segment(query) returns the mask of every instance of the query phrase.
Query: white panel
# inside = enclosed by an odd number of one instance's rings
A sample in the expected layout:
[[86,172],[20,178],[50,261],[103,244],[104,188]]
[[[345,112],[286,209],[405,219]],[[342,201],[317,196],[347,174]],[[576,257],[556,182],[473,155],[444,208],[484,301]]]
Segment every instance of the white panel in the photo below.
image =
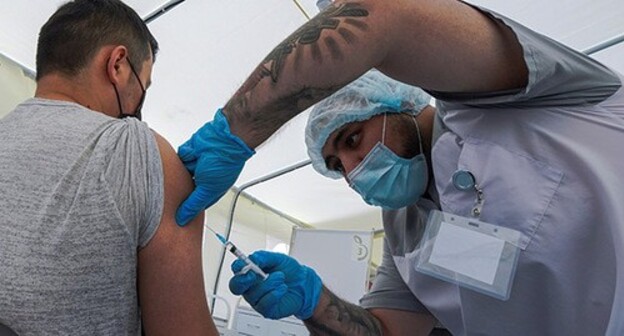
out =
[[294,319],[271,321],[269,323],[269,335],[274,336],[306,336],[310,335],[309,331],[304,325],[302,321]]
[[308,336],[309,332],[302,322],[294,317],[288,317],[278,320],[266,319],[250,308],[240,306],[236,313],[235,322],[235,330],[242,336],[265,336]]
[[339,297],[351,303],[358,304],[360,299],[367,290],[369,264],[371,255],[372,231],[347,231],[303,229],[294,229],[292,238],[290,255],[301,263],[310,267],[317,272],[326,287]]
[[262,316],[258,315],[254,312],[241,309],[237,310],[237,314],[235,322],[235,328],[239,333],[239,335],[252,336],[273,336],[269,332],[268,320],[265,320]]

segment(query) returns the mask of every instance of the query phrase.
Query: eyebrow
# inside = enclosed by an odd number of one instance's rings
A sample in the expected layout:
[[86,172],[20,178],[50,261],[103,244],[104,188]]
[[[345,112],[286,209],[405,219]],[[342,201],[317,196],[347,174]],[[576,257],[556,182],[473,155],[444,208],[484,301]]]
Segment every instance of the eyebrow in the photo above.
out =
[[345,126],[341,128],[338,132],[337,136],[334,139],[332,143],[333,149],[336,150],[337,150],[339,142],[340,143],[346,132],[348,128],[346,124]]

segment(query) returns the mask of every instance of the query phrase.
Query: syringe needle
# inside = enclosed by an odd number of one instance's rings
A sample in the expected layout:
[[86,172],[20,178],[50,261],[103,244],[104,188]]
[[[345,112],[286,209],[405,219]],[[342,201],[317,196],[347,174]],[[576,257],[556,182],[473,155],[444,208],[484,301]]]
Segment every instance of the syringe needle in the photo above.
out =
[[204,226],[206,227],[215,234],[218,239],[225,247],[229,251],[233,254],[239,259],[243,261],[246,265],[243,269],[243,273],[247,272],[250,269],[255,273],[262,277],[263,279],[267,279],[268,275],[258,266],[250,260],[246,254],[245,254],[239,249],[231,242],[225,239],[225,238],[210,227],[208,226]]

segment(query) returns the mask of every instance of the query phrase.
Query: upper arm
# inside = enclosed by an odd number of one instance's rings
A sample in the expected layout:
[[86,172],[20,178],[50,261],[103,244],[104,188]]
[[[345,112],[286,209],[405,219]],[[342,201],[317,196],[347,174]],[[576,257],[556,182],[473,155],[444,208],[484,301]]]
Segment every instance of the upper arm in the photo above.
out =
[[387,1],[365,0],[336,0],[334,4],[304,25],[288,38],[265,59],[265,66],[278,86],[280,76],[284,76],[284,83],[299,83],[309,87],[329,87],[318,82],[326,80],[333,85],[344,85],[374,67],[399,80],[430,90],[454,92],[471,92],[496,91],[523,87],[527,82],[527,73],[522,48],[512,30],[501,22],[465,3],[455,0],[399,0]]
[[467,4],[456,0],[425,0],[380,1],[371,10],[371,18],[378,21],[375,26],[386,27],[384,32],[389,45],[382,61],[377,65],[378,69],[397,79],[429,90],[453,92],[490,92],[524,87],[529,80],[521,46],[512,30],[499,21]]
[[430,334],[437,320],[432,315],[406,311],[391,309],[375,308],[368,311],[377,318],[382,327],[382,334],[385,336],[392,336],[411,335],[416,336],[421,335],[426,336]]
[[218,335],[207,304],[205,293],[201,256],[204,214],[198,216],[184,228],[178,227],[175,221],[175,212],[178,206],[193,189],[192,179],[178,158],[176,153],[166,140],[156,134],[163,166],[164,180],[164,206],[160,225],[148,245],[139,251],[138,286],[143,325],[146,335],[160,334],[165,335]]

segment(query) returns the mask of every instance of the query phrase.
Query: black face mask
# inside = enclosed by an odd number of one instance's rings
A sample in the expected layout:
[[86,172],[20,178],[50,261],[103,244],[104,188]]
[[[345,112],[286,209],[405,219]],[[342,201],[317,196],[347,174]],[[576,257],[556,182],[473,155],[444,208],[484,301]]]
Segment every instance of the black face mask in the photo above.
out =
[[141,111],[142,107],[146,94],[146,90],[142,83],[140,78],[134,67],[128,59],[128,64],[129,64],[132,72],[136,78],[141,88],[142,92],[141,98],[135,110],[134,114],[127,114],[123,112],[123,110],[119,94],[115,84],[113,82],[113,85],[116,95],[120,113],[119,114],[119,118],[134,117],[141,121]]

